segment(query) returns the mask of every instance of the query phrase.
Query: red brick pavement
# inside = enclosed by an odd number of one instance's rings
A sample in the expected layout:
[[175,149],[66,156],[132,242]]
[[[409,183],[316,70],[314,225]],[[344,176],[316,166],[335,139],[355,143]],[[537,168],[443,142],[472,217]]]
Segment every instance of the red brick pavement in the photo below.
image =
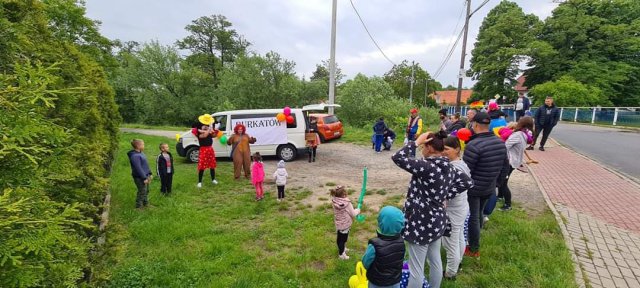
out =
[[557,146],[548,148],[543,152],[537,150],[529,152],[532,157],[541,163],[529,165],[529,169],[533,170],[553,203],[560,203],[597,218],[621,228],[640,233],[640,190],[639,186],[624,179],[614,173],[566,148]]

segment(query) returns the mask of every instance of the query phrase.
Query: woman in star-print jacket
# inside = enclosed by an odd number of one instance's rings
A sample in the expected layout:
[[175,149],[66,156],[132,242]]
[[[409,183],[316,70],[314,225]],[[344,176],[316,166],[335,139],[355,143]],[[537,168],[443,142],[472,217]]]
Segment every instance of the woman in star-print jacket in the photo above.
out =
[[[430,132],[421,135],[415,142],[411,141],[391,157],[396,165],[412,174],[412,177],[404,206],[405,222],[403,237],[408,243],[410,277],[408,287],[422,287],[424,276],[424,259],[429,256],[430,270],[429,284],[433,287],[439,287],[442,277],[442,265],[440,256],[441,238],[447,228],[448,220],[445,210],[445,201],[466,190],[473,186],[472,180],[465,174],[450,165],[448,158],[441,155],[444,150],[444,140],[447,136],[444,130],[434,134]],[[411,158],[412,153],[422,145],[422,159]]]

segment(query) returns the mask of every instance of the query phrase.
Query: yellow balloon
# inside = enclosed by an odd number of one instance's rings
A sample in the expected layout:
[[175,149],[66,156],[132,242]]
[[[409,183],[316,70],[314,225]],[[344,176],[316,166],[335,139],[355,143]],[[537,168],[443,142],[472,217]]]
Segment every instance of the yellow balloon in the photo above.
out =
[[497,127],[493,128],[493,131],[496,136],[500,137],[499,130],[505,126],[500,126],[502,127]]
[[464,150],[466,145],[464,141],[460,140],[459,139],[460,143],[461,151],[462,151]]
[[349,279],[349,287],[352,288],[358,288],[359,284],[358,276],[354,275],[352,275]]
[[179,141],[180,137],[180,134],[176,134],[175,137],[176,137],[176,141]]
[[359,261],[356,266],[356,275],[351,276],[349,280],[349,287],[352,288],[367,288],[368,286],[368,281],[366,277],[366,270],[363,265],[361,261]]

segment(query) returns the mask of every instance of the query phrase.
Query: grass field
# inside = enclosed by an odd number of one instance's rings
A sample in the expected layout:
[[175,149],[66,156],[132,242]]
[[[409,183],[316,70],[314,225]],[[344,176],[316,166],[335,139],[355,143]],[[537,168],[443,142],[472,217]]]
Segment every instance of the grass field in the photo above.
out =
[[[248,181],[233,182],[231,173],[232,165],[226,161],[219,161],[217,187],[205,180],[203,189],[196,189],[196,169],[194,164],[187,164],[180,158],[176,158],[173,196],[164,197],[159,194],[159,180],[155,179],[151,185],[150,202],[153,207],[140,211],[134,209],[135,191],[126,154],[130,144],[122,139],[112,178],[112,195],[111,218],[107,241],[108,253],[97,267],[97,274],[110,275],[110,281],[96,285],[110,287],[347,287],[348,278],[354,273],[356,263],[366,248],[366,242],[356,242],[356,235],[375,236],[376,215],[367,215],[365,223],[354,223],[347,246],[352,249],[349,261],[340,261],[337,257],[332,209],[328,204],[310,208],[299,201],[311,194],[303,188],[287,191],[287,201],[278,204],[274,198],[274,187],[268,185],[265,201],[254,201],[254,190]],[[478,260],[464,258],[461,274],[455,282],[443,282],[443,287],[575,287],[572,263],[555,219],[549,211],[533,218],[520,209],[507,213],[496,212],[482,234],[482,257]],[[146,141],[146,156],[153,160],[159,143],[171,139],[126,133],[121,139],[141,138]],[[296,177],[295,171],[289,171],[292,177]]]
[[127,128],[148,129],[160,130],[173,131],[178,131],[182,132],[190,129],[190,127],[186,126],[172,126],[166,125],[160,126],[156,126],[144,124],[132,123],[122,123],[121,126],[123,128]]

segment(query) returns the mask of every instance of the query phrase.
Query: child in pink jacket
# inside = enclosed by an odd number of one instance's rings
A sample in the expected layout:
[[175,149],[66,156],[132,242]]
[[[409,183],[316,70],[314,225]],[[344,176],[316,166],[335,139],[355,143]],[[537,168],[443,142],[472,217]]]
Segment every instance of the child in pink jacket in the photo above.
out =
[[349,231],[355,217],[360,213],[360,209],[354,209],[345,189],[343,186],[336,186],[335,189],[330,190],[335,217],[334,220],[337,232],[337,244],[340,259],[345,260],[349,259],[346,253],[348,250],[345,246],[348,239]]
[[253,156],[253,161],[251,177],[252,175],[252,183],[256,190],[256,201],[261,201],[264,197],[263,183],[265,175],[261,156],[259,152],[255,152]]

